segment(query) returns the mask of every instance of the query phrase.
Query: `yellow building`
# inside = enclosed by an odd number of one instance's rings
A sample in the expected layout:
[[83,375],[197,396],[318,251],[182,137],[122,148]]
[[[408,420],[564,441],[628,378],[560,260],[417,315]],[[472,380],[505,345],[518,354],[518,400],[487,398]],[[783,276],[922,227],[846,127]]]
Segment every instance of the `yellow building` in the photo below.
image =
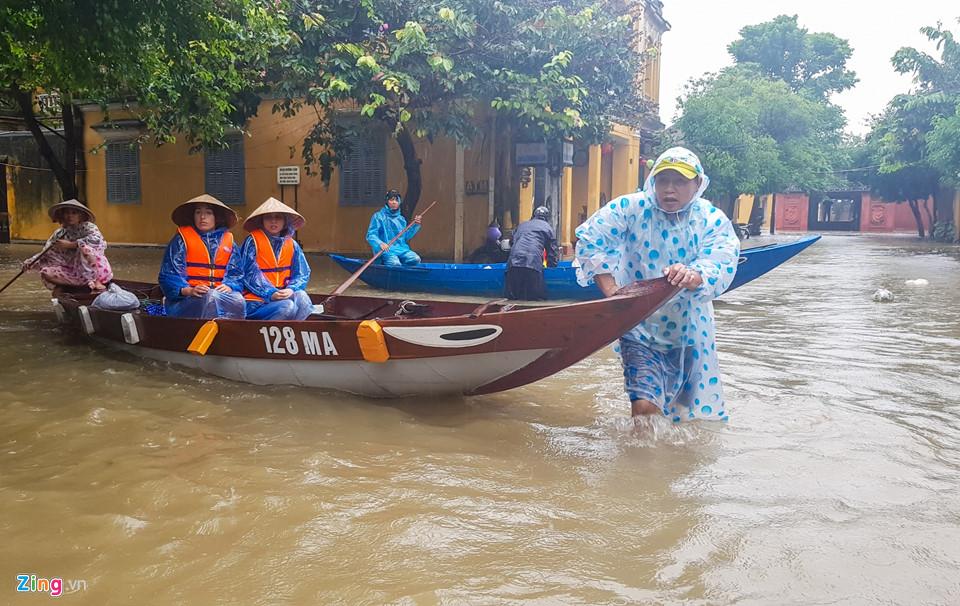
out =
[[[400,149],[385,130],[352,141],[354,152],[334,170],[328,187],[318,176],[305,174],[299,150],[316,117],[306,111],[290,119],[271,111],[273,102],[268,100],[248,125],[246,135],[236,134],[227,150],[193,153],[183,140],[160,146],[132,143],[143,133],[137,120],[124,120],[121,107],[108,108],[111,120],[107,122],[99,105],[82,106],[84,159],[80,191],[106,237],[113,243],[165,245],[175,232],[169,215],[175,206],[204,192],[215,196],[245,216],[271,195],[295,207],[308,219],[298,236],[306,250],[368,255],[365,233],[371,215],[382,206],[385,189],[407,190]],[[425,259],[461,259],[482,242],[487,226],[494,216],[495,155],[499,147],[515,144],[498,133],[494,121],[487,119],[476,142],[468,147],[447,139],[417,142],[423,182],[419,208],[438,200],[412,245]],[[608,144],[577,147],[570,164],[562,170],[557,219],[558,239],[570,253],[575,227],[609,198],[637,190],[641,176],[641,130],[614,125]],[[658,100],[660,34],[670,27],[662,18],[659,0],[640,2],[641,40],[655,50],[646,54],[647,64],[639,84],[654,103]],[[16,187],[7,187],[13,239],[45,239],[52,230],[45,210],[53,200],[17,200]],[[512,225],[530,218],[534,203],[543,199],[535,168],[520,193],[519,217],[508,217]],[[299,171],[299,185],[278,185],[278,168]],[[27,168],[10,168],[7,180],[20,180]]]
[[758,208],[755,200],[756,196],[749,194],[741,194],[735,202],[733,217],[735,223],[747,224],[750,223],[750,218],[755,215],[762,218],[760,225],[760,229],[769,232],[772,218],[773,206],[773,194],[761,195]]

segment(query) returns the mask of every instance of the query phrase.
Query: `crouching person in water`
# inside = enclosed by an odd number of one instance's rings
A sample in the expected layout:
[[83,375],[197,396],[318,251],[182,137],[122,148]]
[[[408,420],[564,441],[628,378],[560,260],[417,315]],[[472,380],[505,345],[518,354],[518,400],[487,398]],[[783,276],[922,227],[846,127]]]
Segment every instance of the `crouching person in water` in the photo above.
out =
[[95,218],[92,212],[77,200],[72,199],[54,205],[47,211],[52,221],[60,223],[60,228],[55,231],[46,242],[45,251],[26,260],[23,264],[24,269],[38,271],[44,286],[51,290],[58,286],[86,286],[92,291],[102,291],[113,278],[112,269],[105,255],[107,244],[94,222]]
[[252,213],[242,227],[251,233],[243,243],[240,254],[242,259],[244,292],[247,319],[270,320],[304,320],[311,314],[313,305],[305,289],[310,278],[311,271],[300,246],[293,238],[293,234],[305,224],[305,219],[292,208],[271,197]]
[[205,319],[221,317],[232,319],[243,319],[245,315],[245,301],[241,294],[243,277],[239,252],[235,250],[233,234],[228,230],[236,224],[237,216],[234,211],[212,196],[204,194],[176,207],[171,216],[178,229],[166,248],[158,279],[164,294],[166,313],[171,316]]
[[666,276],[670,283],[683,288],[676,296],[621,338],[619,344],[627,394],[631,401],[633,416],[661,414],[676,422],[696,418],[727,420],[715,342],[713,299],[723,293],[733,281],[741,248],[730,219],[701,196],[709,182],[696,155],[680,147],[668,149],[656,161],[642,191],[613,199],[576,229],[577,238],[578,282],[584,287],[593,279],[606,296],[636,280]]

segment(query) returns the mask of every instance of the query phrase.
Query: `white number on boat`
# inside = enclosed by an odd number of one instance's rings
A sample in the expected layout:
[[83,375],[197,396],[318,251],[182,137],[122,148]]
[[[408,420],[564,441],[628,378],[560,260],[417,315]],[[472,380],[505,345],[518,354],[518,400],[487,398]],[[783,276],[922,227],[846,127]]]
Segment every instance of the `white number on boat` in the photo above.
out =
[[[266,352],[270,354],[297,355],[301,349],[293,328],[286,326],[282,328],[276,326],[260,327],[259,333],[263,336]],[[300,337],[305,355],[322,356],[335,356],[339,355],[334,343],[328,332],[317,333],[312,331],[300,331]]]

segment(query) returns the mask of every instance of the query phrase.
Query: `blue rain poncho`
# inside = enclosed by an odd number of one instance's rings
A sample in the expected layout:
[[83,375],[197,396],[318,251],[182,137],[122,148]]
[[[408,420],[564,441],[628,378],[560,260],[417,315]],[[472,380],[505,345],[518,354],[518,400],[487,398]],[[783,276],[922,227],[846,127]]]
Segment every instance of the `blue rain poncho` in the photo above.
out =
[[[246,290],[264,300],[262,301],[246,300],[246,315],[248,319],[273,320],[304,320],[313,312],[313,304],[306,290],[311,274],[311,270],[300,245],[296,240],[292,240],[293,252],[289,279],[284,287],[293,290],[293,297],[273,302],[272,297],[279,289],[267,279],[257,262],[257,247],[253,235],[247,237],[241,247],[240,254],[244,275],[243,282]],[[292,230],[286,227],[280,235],[274,236],[264,232],[270,242],[275,258],[279,258],[281,249],[287,239],[292,237]]]
[[[158,277],[159,284],[164,294],[166,314],[171,316],[203,318],[223,317],[241,319],[245,316],[244,300],[241,293],[243,275],[238,247],[234,245],[221,283],[231,287],[232,293],[219,293],[212,290],[204,297],[183,297],[180,290],[189,286],[186,276],[186,244],[178,232],[167,245]],[[223,236],[227,231],[227,227],[220,227],[204,233],[197,232],[208,249],[211,259],[215,257],[217,249]]]
[[[393,211],[385,203],[371,218],[366,236],[366,240],[375,254],[381,251],[380,245],[388,243],[407,226],[407,221],[401,213],[399,208]],[[387,253],[399,256],[411,251],[408,243],[418,232],[421,226],[417,224],[412,227],[390,247]]]
[[[665,212],[657,203],[653,176],[649,177],[641,191],[614,199],[577,228],[577,279],[585,287],[597,274],[611,274],[619,287],[637,280],[662,277],[667,266],[682,263],[700,272],[704,283],[695,290],[683,290],[622,338],[620,349],[644,352],[639,357],[623,355],[626,386],[631,398],[649,399],[660,406],[664,414],[675,421],[698,418],[727,420],[715,342],[713,300],[729,287],[735,274],[740,252],[739,239],[726,215],[701,196],[709,183],[697,157],[685,148],[672,148],[659,157],[651,174],[661,162],[679,160],[696,168],[702,182],[692,201],[677,212]],[[649,380],[645,385],[656,385],[648,395],[632,390],[632,379]],[[633,359],[641,361],[631,367]]]
[[[279,289],[266,279],[257,262],[257,249],[253,236],[248,236],[244,241],[240,250],[240,261],[243,272],[243,283],[247,290],[266,301],[270,301],[272,296]],[[294,239],[293,244],[294,249],[289,282],[285,287],[295,291],[305,291],[310,279],[311,270],[300,245]],[[265,233],[270,241],[275,256],[279,257],[281,248],[287,238],[292,237],[290,230],[286,230],[276,237]]]

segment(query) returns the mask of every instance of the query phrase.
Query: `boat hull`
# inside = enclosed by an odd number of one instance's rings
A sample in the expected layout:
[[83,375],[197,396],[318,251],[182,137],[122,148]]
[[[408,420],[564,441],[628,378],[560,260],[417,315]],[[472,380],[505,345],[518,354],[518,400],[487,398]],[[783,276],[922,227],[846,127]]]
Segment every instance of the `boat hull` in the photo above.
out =
[[[360,279],[372,287],[395,292],[411,292],[484,297],[503,296],[505,264],[478,264],[422,263],[415,266],[387,266],[380,264],[373,264],[361,274]],[[765,274],[788,260],[820,239],[820,235],[809,235],[792,242],[774,244],[743,250],[735,279],[726,292],[731,291]],[[575,268],[567,261],[557,267],[544,269],[548,300],[593,300],[602,298],[602,294],[594,283],[585,288],[577,285]],[[346,271],[352,273],[360,268],[365,260],[330,254],[331,258]]]
[[[413,306],[401,299],[339,296],[327,302],[324,295],[311,295],[315,303],[325,301],[325,315],[303,321],[216,320],[209,345],[196,354],[198,336],[212,333],[206,321],[91,308],[92,295],[55,291],[54,307],[61,322],[96,340],[140,356],[192,368],[229,379],[262,385],[296,385],[384,398],[447,394],[475,395],[498,392],[533,382],[561,371],[613,341],[666,303],[679,290],[662,279],[638,282],[618,295],[604,300],[539,307],[515,307],[500,300],[484,304],[422,300]],[[158,296],[156,285],[118,281],[121,286],[149,299]]]

